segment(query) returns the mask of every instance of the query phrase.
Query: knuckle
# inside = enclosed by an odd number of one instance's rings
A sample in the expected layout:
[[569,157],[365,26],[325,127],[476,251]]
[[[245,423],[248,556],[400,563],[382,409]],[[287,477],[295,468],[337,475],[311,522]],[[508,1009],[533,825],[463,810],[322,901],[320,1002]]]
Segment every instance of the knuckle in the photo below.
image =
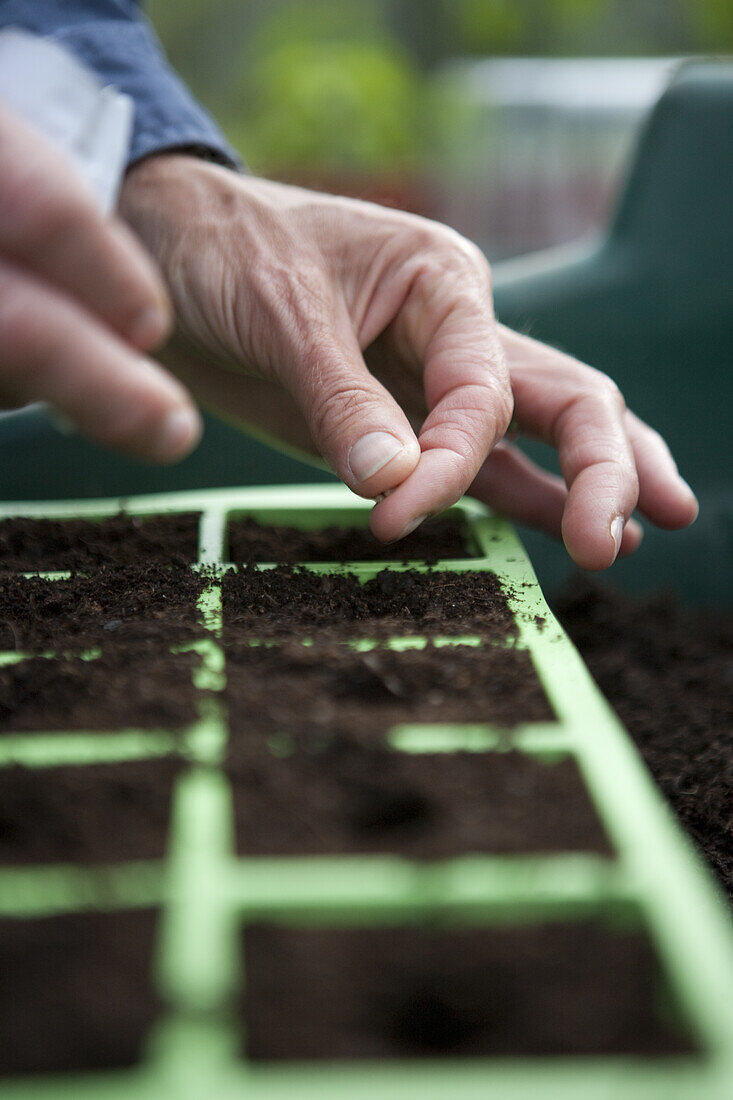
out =
[[441,235],[443,247],[446,253],[452,260],[457,269],[464,271],[469,270],[482,281],[491,285],[491,270],[488,261],[478,246],[455,230],[449,227],[440,227],[444,231]]
[[492,412],[497,424],[497,428],[501,435],[505,433],[511,423],[514,413],[514,399],[510,386],[501,384],[499,379],[489,379],[487,385],[490,392],[490,399]]
[[597,384],[602,398],[609,404],[616,407],[619,411],[624,411],[626,407],[625,400],[620,389],[613,379],[606,375],[600,372],[596,372],[597,376]]
[[[484,404],[496,426],[496,432],[498,436],[503,436],[510,424],[514,413],[514,402],[512,393],[510,388],[501,384],[499,380],[490,376],[486,381],[483,387],[486,394]],[[486,411],[483,415],[484,423],[486,420]]]
[[490,278],[490,267],[484,255],[476,244],[469,240],[454,229],[438,222],[426,222],[412,230],[412,245],[414,253],[432,255],[441,269],[458,270],[465,272],[466,268],[479,272],[484,276]]
[[476,269],[483,276],[491,282],[491,269],[487,259],[479,247],[473,242],[451,229],[451,241],[453,246],[464,260],[468,262],[472,268]]
[[582,401],[586,401],[592,404],[600,404],[607,408],[609,406],[623,413],[626,407],[624,397],[618,386],[612,378],[601,371],[584,364],[578,363],[572,379],[576,389],[576,399]]
[[371,398],[363,389],[345,383],[321,393],[312,408],[311,419],[311,427],[314,435],[319,439],[339,437],[343,435],[348,425],[355,420],[362,419],[374,403]]
[[486,437],[486,411],[481,407],[463,407],[455,412],[443,410],[439,422],[424,428],[421,434],[421,444],[428,449],[438,448],[451,452],[454,468],[463,475],[474,469],[479,461],[483,459],[488,448],[489,442]]
[[444,239],[444,227],[437,223],[422,219],[410,219],[405,236],[406,252],[420,255],[433,253],[442,247]]
[[453,421],[448,424],[451,440],[451,448],[459,457],[463,467],[469,467],[474,463],[479,453],[483,454],[484,447],[480,446],[485,437],[485,416],[481,409],[463,409],[460,422]]
[[617,385],[607,376],[596,370],[589,377],[585,372],[578,384],[576,391],[567,402],[556,421],[557,428],[571,421],[575,423],[581,421],[595,424],[600,428],[614,422],[622,417],[626,408],[623,396]]
[[496,437],[503,436],[511,421],[514,413],[514,401],[510,386],[504,383],[503,379],[487,373],[481,384],[463,385],[455,391],[462,415],[478,419],[482,437],[486,432],[486,423],[494,423]]

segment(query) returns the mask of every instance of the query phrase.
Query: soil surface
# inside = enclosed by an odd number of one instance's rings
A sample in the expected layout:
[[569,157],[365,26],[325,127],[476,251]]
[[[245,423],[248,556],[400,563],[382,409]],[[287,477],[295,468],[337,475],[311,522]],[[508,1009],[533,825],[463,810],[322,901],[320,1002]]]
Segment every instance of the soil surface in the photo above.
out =
[[170,816],[173,783],[181,765],[173,758],[45,768],[0,767],[0,865],[45,864],[64,862],[81,864],[160,859],[165,855]]
[[88,912],[29,919],[0,918],[0,1034],[0,1074],[43,1073],[126,1067],[140,1060],[142,1044],[161,1007],[151,983],[156,914],[150,910],[109,913]]
[[396,561],[422,561],[431,566],[441,560],[460,559],[477,556],[469,547],[462,522],[455,515],[428,521],[406,538],[390,545],[380,544],[368,528],[331,526],[317,530],[281,526],[263,525],[250,518],[230,520],[228,527],[229,560],[237,562],[276,562],[288,564],[303,562]]
[[537,926],[437,929],[404,927],[348,928],[300,928],[254,925],[244,931],[244,1018],[247,1056],[255,1060],[432,1058],[442,1056],[671,1054],[692,1049],[678,1027],[657,1015],[658,967],[648,940],[639,932],[611,930],[589,922]]
[[260,732],[337,731],[361,735],[373,742],[399,723],[450,722],[486,723],[507,728],[523,722],[551,722],[555,719],[528,652],[492,646],[453,645],[398,651],[381,647],[363,653],[333,642],[306,647],[292,644],[277,646],[227,646],[227,698],[231,727],[235,734],[253,729]]
[[179,730],[197,718],[196,704],[200,694],[192,684],[192,672],[201,659],[192,653],[172,655],[164,647],[148,645],[140,649],[121,648],[116,652],[104,652],[95,660],[32,658],[0,668],[0,733],[15,731],[158,729]]
[[107,564],[118,566],[156,562],[176,563],[181,565],[198,561],[199,514],[191,513],[138,517],[120,514],[97,521],[80,519],[58,520],[17,517],[0,521],[0,570],[22,571],[82,569]]
[[499,641],[516,636],[517,628],[498,578],[491,572],[453,572],[382,571],[362,585],[354,573],[320,574],[284,566],[262,571],[249,567],[225,575],[223,585],[225,638],[235,641],[237,637],[283,638],[313,633],[341,640],[359,636],[379,637],[409,633],[433,636],[439,635],[476,634],[486,640]]
[[652,774],[685,827],[717,875],[733,904],[733,614],[694,613],[682,609],[671,596],[659,595],[645,599],[629,597],[617,590],[584,580],[576,582],[554,601],[556,612],[604,692],[639,748]]
[[377,747],[368,749],[342,737],[323,747],[303,739],[284,757],[273,756],[263,738],[257,751],[249,745],[243,752],[238,741],[231,750],[226,770],[233,789],[237,850],[240,855],[319,855],[385,853],[420,859],[444,859],[469,853],[588,852],[610,855],[611,850],[573,760],[544,763],[519,752],[410,754]]
[[0,575],[0,651],[73,650],[112,643],[121,640],[138,642],[147,639],[157,639],[165,643],[179,642],[203,633],[195,603],[207,582],[206,577],[189,569],[152,564],[145,567],[130,566],[118,568],[104,567],[90,576],[80,575],[54,581],[39,577]]

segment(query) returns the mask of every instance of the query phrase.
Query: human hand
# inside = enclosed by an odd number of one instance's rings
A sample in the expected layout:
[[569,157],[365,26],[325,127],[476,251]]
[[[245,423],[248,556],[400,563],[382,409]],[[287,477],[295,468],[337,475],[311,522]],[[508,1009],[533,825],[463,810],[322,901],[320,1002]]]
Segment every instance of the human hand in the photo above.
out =
[[[371,517],[372,530],[382,540],[400,539],[426,517],[450,506],[467,490],[505,514],[564,537],[570,555],[584,568],[601,569],[640,543],[641,529],[630,517],[637,504],[657,524],[680,527],[695,519],[696,503],[659,436],[625,411],[618,391],[602,373],[494,323],[489,268],[479,250],[448,228],[403,213],[235,174],[182,155],[161,155],[141,163],[130,172],[121,197],[121,210],[156,257],[168,283],[176,315],[176,334],[161,357],[202,403],[228,419],[304,451],[322,455],[354,492],[378,500]],[[520,430],[557,446],[566,483],[540,470],[502,438],[513,417]]]
[[34,401],[44,401],[88,438],[144,459],[163,462],[179,458],[194,445],[200,433],[200,417],[185,389],[157,364],[139,353],[158,344],[170,330],[170,305],[158,273],[130,231],[120,221],[104,217],[71,162],[28,125],[0,104],[0,407],[12,408]]

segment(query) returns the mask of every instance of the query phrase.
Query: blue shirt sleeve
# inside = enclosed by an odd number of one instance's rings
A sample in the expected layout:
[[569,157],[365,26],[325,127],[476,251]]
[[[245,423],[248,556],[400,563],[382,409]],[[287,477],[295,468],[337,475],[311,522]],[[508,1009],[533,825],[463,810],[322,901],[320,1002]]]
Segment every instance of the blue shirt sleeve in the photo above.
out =
[[105,84],[111,84],[131,96],[135,104],[135,118],[128,164],[152,153],[190,147],[225,165],[240,166],[240,158],[228,144],[213,119],[196,101],[186,86],[168,64],[153,30],[134,0],[0,0],[0,26],[16,26],[54,39],[65,46],[99,75]]

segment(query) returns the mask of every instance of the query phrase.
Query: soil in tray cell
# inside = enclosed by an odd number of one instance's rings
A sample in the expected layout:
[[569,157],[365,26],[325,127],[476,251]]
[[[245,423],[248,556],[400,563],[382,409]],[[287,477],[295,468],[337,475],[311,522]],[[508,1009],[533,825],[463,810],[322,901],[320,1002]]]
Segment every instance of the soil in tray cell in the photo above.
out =
[[237,562],[277,562],[282,563],[317,562],[378,561],[387,559],[401,561],[423,561],[427,564],[434,564],[441,560],[460,559],[475,556],[469,548],[462,522],[455,515],[428,521],[399,543],[387,547],[376,539],[368,528],[331,526],[318,530],[307,530],[293,527],[264,525],[251,518],[231,519],[228,526],[229,560]]
[[681,608],[668,594],[638,599],[608,587],[584,581],[566,589],[557,602],[557,612],[600,687],[615,708],[669,802],[719,878],[733,904],[733,613],[695,613]]
[[559,852],[586,852],[609,856],[612,852],[576,765],[570,758],[546,763],[518,752],[414,754],[360,747],[342,738],[325,747],[300,741],[290,754],[279,759],[266,751],[238,753],[238,742],[232,747],[227,769],[233,792],[237,850],[240,855],[335,855],[390,853],[417,859],[444,859],[471,853],[516,854]]
[[136,517],[120,514],[96,521],[81,519],[67,519],[63,520],[16,517],[0,521],[0,570],[31,571],[82,569],[108,564],[119,566],[133,564],[145,565],[151,562],[186,564],[198,561],[198,541],[199,515],[195,513],[180,513],[167,515]]
[[179,730],[195,721],[197,714],[196,702],[200,694],[192,683],[193,668],[201,659],[193,653],[172,655],[163,648],[148,645],[141,651],[127,649],[104,653],[94,660],[32,658],[0,668],[0,733],[27,731],[78,730],[103,731],[129,729]]
[[109,913],[89,912],[26,919],[0,918],[0,1035],[0,1075],[67,1072],[131,1066],[140,1060],[143,1044],[160,1007],[151,979],[156,919],[152,910]]
[[244,1020],[247,1057],[257,1061],[557,1055],[662,1055],[690,1051],[690,1042],[679,1027],[659,1014],[660,975],[652,947],[642,933],[613,931],[593,922],[439,930],[416,927],[344,928],[301,928],[255,925],[244,930]]
[[381,637],[404,633],[435,635],[477,634],[494,642],[516,637],[517,627],[498,578],[490,572],[453,572],[382,571],[362,585],[354,574],[318,574],[285,566],[267,570],[245,569],[225,575],[223,586],[225,637],[235,640],[237,636],[272,638],[312,633],[343,639],[358,636]]
[[177,760],[164,758],[139,761],[44,768],[0,767],[0,865],[47,864],[62,862],[82,864],[101,864],[132,860],[162,859],[166,851],[173,785],[181,764]]
[[16,651],[79,649],[96,645],[110,645],[121,640],[138,642],[151,639],[171,643],[201,635],[203,630],[195,604],[208,581],[205,577],[189,569],[152,564],[145,567],[102,568],[90,576],[77,575],[66,579],[52,580],[39,577],[0,575],[0,650]]
[[528,652],[494,646],[436,646],[400,651],[380,647],[363,653],[333,642],[306,647],[295,644],[276,646],[227,646],[227,696],[230,725],[235,734],[253,727],[264,732],[291,731],[346,730],[372,741],[399,723],[461,722],[484,723],[507,728],[526,722],[551,722],[554,718]]

